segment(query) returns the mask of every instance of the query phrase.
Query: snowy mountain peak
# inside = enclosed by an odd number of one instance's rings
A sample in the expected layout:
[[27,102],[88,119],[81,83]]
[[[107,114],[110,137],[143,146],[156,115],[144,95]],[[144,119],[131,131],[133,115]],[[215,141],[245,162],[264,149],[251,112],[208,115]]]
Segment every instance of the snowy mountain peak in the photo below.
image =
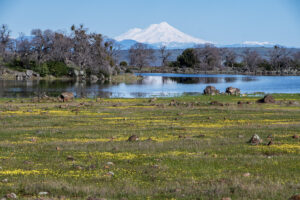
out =
[[246,41],[241,44],[248,45],[255,45],[260,46],[273,45],[273,43],[267,42],[252,41]]
[[169,46],[177,44],[200,44],[211,43],[211,42],[196,38],[186,34],[178,30],[170,25],[166,22],[162,22],[159,24],[153,24],[148,27],[144,29],[137,28],[131,29],[125,33],[115,38],[117,41],[130,40],[134,40],[138,42],[150,44],[162,44],[168,46]]

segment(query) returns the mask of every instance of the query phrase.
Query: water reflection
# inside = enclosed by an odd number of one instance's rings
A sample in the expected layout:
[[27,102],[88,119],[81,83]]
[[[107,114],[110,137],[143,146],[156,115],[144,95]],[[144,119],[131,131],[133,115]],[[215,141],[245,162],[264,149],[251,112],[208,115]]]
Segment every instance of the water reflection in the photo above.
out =
[[266,93],[300,93],[300,76],[295,76],[291,77],[287,76],[253,76],[231,75],[210,75],[200,74],[196,75],[176,74],[139,74],[144,77],[143,80],[137,81],[136,83],[128,84],[123,83],[117,84],[108,84],[110,83],[100,84],[87,82],[65,81],[60,80],[50,81],[43,80],[39,81],[16,81],[0,80],[0,97],[31,97],[46,94],[49,96],[58,96],[61,92],[68,91],[72,92],[78,97],[103,97],[107,98],[122,97],[130,98],[139,97],[149,97],[158,96],[162,97],[171,96],[177,96],[187,94],[191,95],[200,94],[207,85],[212,85],[216,87],[221,91],[225,91],[226,87],[232,86],[240,88],[243,93],[265,92]]

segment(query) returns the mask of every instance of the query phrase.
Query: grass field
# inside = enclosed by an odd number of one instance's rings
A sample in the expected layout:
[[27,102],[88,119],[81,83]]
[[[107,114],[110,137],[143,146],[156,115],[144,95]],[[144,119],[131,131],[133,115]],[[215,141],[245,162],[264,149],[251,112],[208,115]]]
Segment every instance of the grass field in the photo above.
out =
[[[138,99],[79,99],[66,103],[43,100],[37,104],[28,99],[0,99],[0,198],[9,193],[15,193],[19,199],[85,199],[89,197],[111,199],[221,199],[227,197],[234,199],[286,199],[300,192],[300,140],[291,136],[300,134],[300,98],[300,94],[276,94],[276,104],[256,104],[258,97],[206,96],[188,96],[176,98]],[[258,145],[252,145],[247,142],[253,134],[258,134],[264,142]],[[127,141],[130,135],[137,135],[140,140],[131,142]],[[210,105],[212,101],[220,101],[223,105]],[[268,146],[269,138],[273,138],[273,144]],[[238,105],[237,101],[248,102]]]

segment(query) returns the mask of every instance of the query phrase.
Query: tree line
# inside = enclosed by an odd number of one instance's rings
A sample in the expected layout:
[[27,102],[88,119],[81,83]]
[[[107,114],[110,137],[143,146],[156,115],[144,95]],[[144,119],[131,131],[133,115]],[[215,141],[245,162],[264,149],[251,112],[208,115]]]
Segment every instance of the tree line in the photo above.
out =
[[[70,29],[70,33],[66,33],[57,31],[35,29],[31,31],[31,37],[26,37],[22,33],[18,39],[12,39],[10,30],[7,25],[1,25],[0,30],[0,64],[4,64],[12,68],[19,70],[29,69],[37,72],[42,76],[50,75],[57,76],[71,76],[75,69],[84,71],[88,75],[93,74],[97,76],[103,75],[107,77],[113,74],[120,72],[120,67],[127,67],[127,62],[123,61],[118,64],[118,55],[121,49],[114,40],[108,39],[97,33],[89,33],[87,28],[82,25],[77,26],[73,25]],[[300,70],[300,51],[293,53],[288,49],[283,47],[277,46],[270,48],[268,55],[262,56],[256,51],[246,47],[241,54],[237,54],[232,48],[218,48],[210,44],[205,44],[186,49],[179,55],[175,61],[170,61],[171,53],[166,46],[162,46],[158,51],[161,62],[161,66],[175,68],[193,68],[205,71],[213,71],[223,69],[228,69],[240,72],[254,72],[261,70],[281,72],[285,71]],[[136,43],[129,50],[129,65],[137,67],[140,71],[143,67],[151,65],[157,59],[155,55],[155,50],[146,44]]]
[[83,71],[88,74],[93,74],[97,75],[102,74],[108,77],[116,71],[116,57],[117,47],[113,40],[105,39],[101,34],[93,33],[89,33],[87,28],[82,25],[76,27],[74,24],[70,29],[70,34],[49,30],[32,29],[31,33],[32,37],[26,37],[22,33],[18,39],[11,39],[11,31],[9,30],[7,25],[1,25],[0,30],[0,63],[4,64],[12,68],[19,70],[29,69],[37,72],[42,76],[50,75],[57,76],[70,76],[74,71],[74,69]]
[[[167,66],[177,68],[196,68],[205,71],[212,71],[220,69],[229,69],[241,72],[254,72],[260,70],[281,72],[285,71],[300,70],[300,51],[293,53],[288,49],[280,46],[275,46],[269,50],[268,55],[262,56],[256,51],[246,47],[243,52],[238,55],[232,48],[218,48],[210,44],[205,45],[199,45],[192,48],[185,49],[182,54],[177,57],[176,61],[170,61],[171,52],[166,50],[166,46],[162,46],[159,50],[161,62],[161,66]],[[144,66],[146,66],[155,59],[154,50],[147,45],[138,43],[132,46],[129,52],[130,60],[130,64],[139,67],[140,69]]]

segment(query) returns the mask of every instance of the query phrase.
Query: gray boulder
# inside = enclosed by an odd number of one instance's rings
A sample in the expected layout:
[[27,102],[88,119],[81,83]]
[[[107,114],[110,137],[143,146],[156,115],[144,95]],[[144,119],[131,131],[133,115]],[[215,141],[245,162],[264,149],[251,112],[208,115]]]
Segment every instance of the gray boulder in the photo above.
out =
[[228,87],[228,89],[227,87],[225,93],[229,94],[230,95],[240,95],[240,89],[232,87]]
[[204,92],[203,90],[204,95],[216,95],[220,93],[219,90],[218,90],[213,86],[207,86],[204,90]]

